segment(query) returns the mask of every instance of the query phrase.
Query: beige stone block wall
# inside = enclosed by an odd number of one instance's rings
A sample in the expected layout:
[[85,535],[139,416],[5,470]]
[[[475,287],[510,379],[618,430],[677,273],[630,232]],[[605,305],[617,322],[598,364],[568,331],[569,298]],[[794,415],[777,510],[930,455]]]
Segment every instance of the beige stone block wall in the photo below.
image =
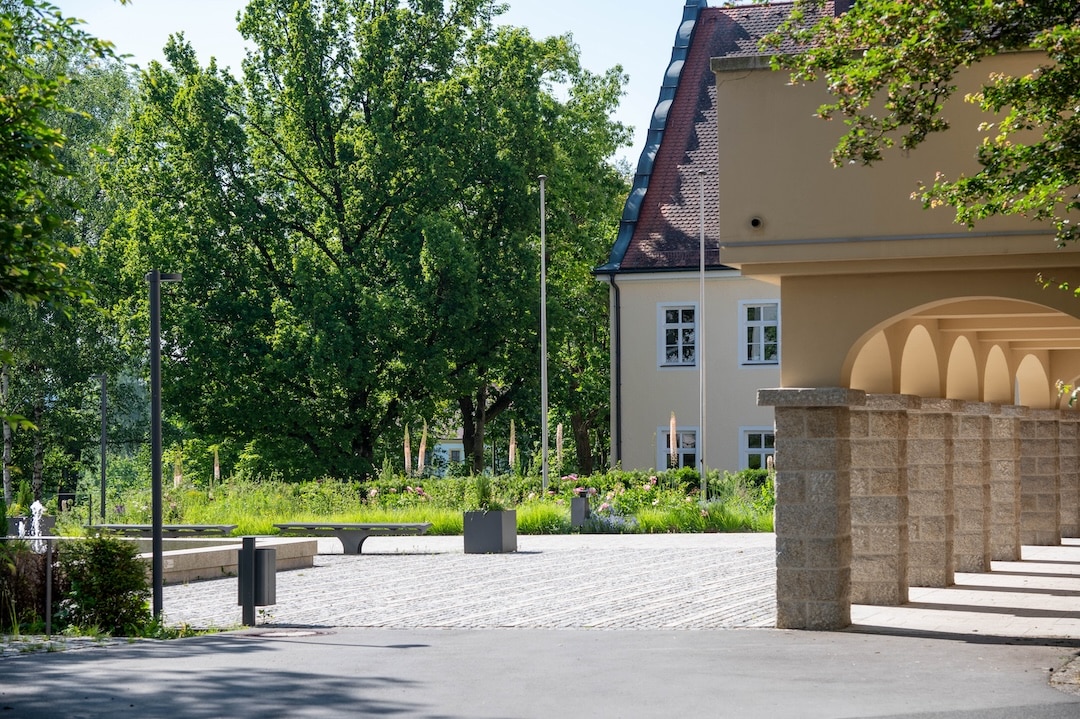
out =
[[901,395],[867,395],[867,407],[851,410],[851,533],[852,541],[851,600],[855,604],[899,605],[908,600],[908,515],[907,450],[908,410],[918,405],[917,397]]
[[758,404],[775,407],[776,443],[777,626],[781,628],[823,630],[839,629],[850,625],[851,583],[851,449],[852,413],[848,407],[865,403],[865,393],[844,389],[779,389],[759,391]]
[[1062,537],[1080,537],[1080,467],[1078,467],[1078,455],[1080,447],[1080,419],[1073,412],[1062,411],[1059,426],[1060,532]]
[[1059,545],[1061,536],[1060,521],[1059,432],[1060,412],[1056,410],[1032,410],[1021,422],[1020,540],[1023,545]]
[[954,570],[961,572],[984,572],[990,570],[990,526],[991,500],[989,478],[990,455],[989,450],[990,429],[989,414],[998,410],[996,406],[988,403],[964,403],[954,421],[954,459],[953,474],[954,496]]
[[954,584],[954,524],[955,518],[953,476],[954,428],[956,415],[962,403],[954,400],[921,398],[918,407],[909,412],[908,433],[909,552],[908,586],[946,587]]
[[1007,561],[1016,561],[1021,558],[1020,527],[1020,426],[1021,418],[1028,414],[1028,408],[1019,406],[1002,406],[999,413],[989,418],[991,439],[990,446],[989,482],[990,486],[990,547],[992,560]]

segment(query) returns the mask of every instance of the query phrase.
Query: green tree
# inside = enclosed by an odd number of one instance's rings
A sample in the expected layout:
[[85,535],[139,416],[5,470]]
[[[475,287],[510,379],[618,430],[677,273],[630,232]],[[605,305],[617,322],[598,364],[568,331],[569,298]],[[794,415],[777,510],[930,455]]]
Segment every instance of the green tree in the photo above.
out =
[[777,65],[791,69],[795,82],[823,80],[836,100],[818,110],[822,118],[843,117],[850,127],[833,153],[833,162],[871,164],[880,160],[886,147],[915,148],[931,133],[947,130],[950,122],[940,113],[946,100],[954,94],[956,73],[991,55],[1035,49],[1045,53],[1044,60],[1033,60],[1031,72],[1022,76],[994,75],[967,100],[1000,117],[989,140],[976,149],[982,169],[974,175],[940,179],[920,192],[924,205],[946,204],[956,207],[958,221],[969,225],[987,216],[1017,214],[1053,223],[1060,242],[1078,239],[1072,212],[1080,208],[1076,187],[1080,179],[1080,27],[1080,5],[1073,0],[920,0],[857,0],[848,11],[836,17],[822,13],[823,0],[796,0],[792,19],[770,42],[794,42],[799,51],[777,59]]
[[82,56],[104,58],[110,56],[110,46],[83,32],[75,21],[62,17],[56,7],[38,0],[0,0],[0,304],[15,301],[33,302],[86,293],[86,285],[66,271],[79,247],[64,243],[59,232],[65,221],[65,198],[54,195],[50,179],[71,174],[59,157],[66,138],[55,119],[60,115],[78,112],[63,102],[62,94],[71,78],[63,72],[56,72],[53,64]]
[[[89,375],[117,371],[124,363],[107,317],[86,297],[90,282],[104,276],[92,252],[99,240],[108,214],[93,167],[97,148],[107,141],[126,104],[128,80],[125,68],[112,58],[107,46],[85,35],[48,5],[34,2],[1,2],[3,33],[13,30],[2,74],[6,94],[0,106],[12,112],[3,143],[21,138],[25,155],[19,159],[17,147],[6,145],[2,153],[16,173],[0,180],[24,184],[21,200],[5,193],[3,200],[16,203],[0,218],[0,237],[16,238],[7,248],[32,246],[33,258],[22,258],[11,272],[5,263],[5,278],[15,280],[0,294],[0,359],[3,388],[0,411],[4,418],[4,494],[10,499],[12,471],[30,479],[35,498],[41,499],[46,474],[57,480],[78,470],[83,447],[96,433],[96,409],[86,408]],[[39,431],[16,436],[11,430],[26,416]]]
[[[495,8],[489,0],[386,2],[252,0],[238,25],[251,47],[240,83],[210,63],[201,68],[190,46],[175,36],[165,50],[169,68],[154,63],[144,75],[130,126],[118,135],[107,183],[122,208],[109,240],[108,254],[127,268],[125,279],[132,298],[141,297],[142,274],[153,266],[184,274],[163,304],[163,326],[171,356],[165,397],[195,432],[210,440],[233,439],[245,446],[240,465],[293,477],[370,473],[380,444],[396,456],[404,424],[457,408],[482,442],[484,421],[508,406],[536,363],[538,208],[535,176],[586,146],[573,138],[565,106],[585,101],[606,137],[618,139],[621,131],[607,121],[609,95],[574,100],[585,92],[576,52],[565,38],[536,42],[521,30],[498,30],[491,24]],[[555,82],[575,88],[565,103],[556,99]],[[121,313],[141,319],[146,309],[131,303]]]

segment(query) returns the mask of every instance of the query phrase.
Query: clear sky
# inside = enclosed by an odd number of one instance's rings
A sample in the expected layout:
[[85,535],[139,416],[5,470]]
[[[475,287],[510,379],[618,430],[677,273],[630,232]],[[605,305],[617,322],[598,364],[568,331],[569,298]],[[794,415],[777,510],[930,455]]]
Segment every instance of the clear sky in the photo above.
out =
[[[597,73],[619,64],[630,77],[616,119],[634,128],[633,146],[617,154],[636,167],[681,19],[685,0],[505,0],[510,10],[499,19],[499,23],[528,27],[535,38],[570,33],[580,49],[584,66]],[[126,6],[114,0],[51,0],[64,14],[85,20],[88,32],[113,42],[119,52],[132,55],[131,61],[143,66],[162,57],[161,50],[169,34],[182,31],[204,63],[213,55],[220,65],[238,71],[243,54],[242,39],[236,31],[236,16],[246,0],[134,0]]]

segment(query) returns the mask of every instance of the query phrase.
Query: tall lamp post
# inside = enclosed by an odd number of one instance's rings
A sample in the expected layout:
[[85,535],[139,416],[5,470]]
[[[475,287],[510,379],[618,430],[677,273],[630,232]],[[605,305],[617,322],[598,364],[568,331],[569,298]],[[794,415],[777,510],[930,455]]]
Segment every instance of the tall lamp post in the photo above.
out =
[[162,467],[161,379],[160,306],[160,282],[179,282],[183,277],[179,274],[166,274],[153,269],[145,277],[149,284],[150,318],[151,419],[152,473],[152,600],[153,617],[158,618],[162,615],[163,593],[162,488]]
[[548,461],[549,429],[548,424],[548,372],[547,339],[546,282],[546,202],[545,198],[546,176],[541,174],[538,179],[540,183],[540,234],[541,238],[540,257],[540,308],[541,330],[541,383],[542,425],[542,491],[547,492],[549,468]]
[[101,448],[100,465],[100,517],[103,523],[106,518],[106,473],[107,461],[106,457],[107,447],[107,396],[106,392],[107,380],[107,375],[103,373],[99,377],[100,382],[101,404],[101,423],[100,444]]
[[700,251],[699,262],[699,304],[696,330],[698,347],[699,377],[699,434],[697,451],[700,459],[700,494],[702,501],[708,503],[708,494],[706,453],[706,414],[707,404],[705,356],[705,308],[706,304],[705,283],[706,262],[705,253],[705,203],[704,172],[698,170],[699,194],[699,247]]

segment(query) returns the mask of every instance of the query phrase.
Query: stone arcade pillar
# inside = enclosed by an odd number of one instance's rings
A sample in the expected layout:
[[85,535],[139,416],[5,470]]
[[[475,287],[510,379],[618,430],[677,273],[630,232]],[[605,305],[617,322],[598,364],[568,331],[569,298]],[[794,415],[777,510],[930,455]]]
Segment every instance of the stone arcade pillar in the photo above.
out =
[[907,395],[875,395],[866,395],[867,406],[852,411],[851,476],[851,535],[852,539],[851,602],[859,604],[898,605],[908,600],[908,482],[907,478],[908,448],[908,411],[918,406],[919,398]]
[[1080,466],[1078,466],[1078,454],[1080,454],[1080,419],[1075,412],[1062,410],[1060,414],[1059,429],[1059,466],[1060,488],[1060,532],[1062,537],[1080,537]]
[[945,587],[954,584],[954,522],[953,443],[955,415],[963,403],[956,400],[920,398],[918,409],[910,413],[908,429],[909,556],[908,586]]
[[1033,409],[1021,422],[1021,479],[1020,486],[1021,508],[1020,535],[1021,543],[1027,545],[1059,545],[1061,537],[1060,517],[1059,442],[1059,426],[1060,414],[1059,410]]
[[851,509],[850,504],[852,407],[865,405],[866,395],[862,391],[839,388],[815,388],[811,389],[763,389],[758,392],[758,405],[775,407],[776,443],[777,627],[782,628],[820,630],[840,629],[850,625],[851,586]]
[[1001,406],[1000,413],[989,417],[991,435],[989,476],[990,484],[990,521],[991,559],[999,561],[1018,561],[1021,557],[1020,528],[1020,483],[1021,421],[1029,411],[1026,406]]
[[991,569],[990,528],[991,498],[989,480],[989,448],[990,414],[997,411],[997,406],[989,403],[963,402],[954,421],[953,476],[954,492],[954,569],[959,572],[985,572]]

